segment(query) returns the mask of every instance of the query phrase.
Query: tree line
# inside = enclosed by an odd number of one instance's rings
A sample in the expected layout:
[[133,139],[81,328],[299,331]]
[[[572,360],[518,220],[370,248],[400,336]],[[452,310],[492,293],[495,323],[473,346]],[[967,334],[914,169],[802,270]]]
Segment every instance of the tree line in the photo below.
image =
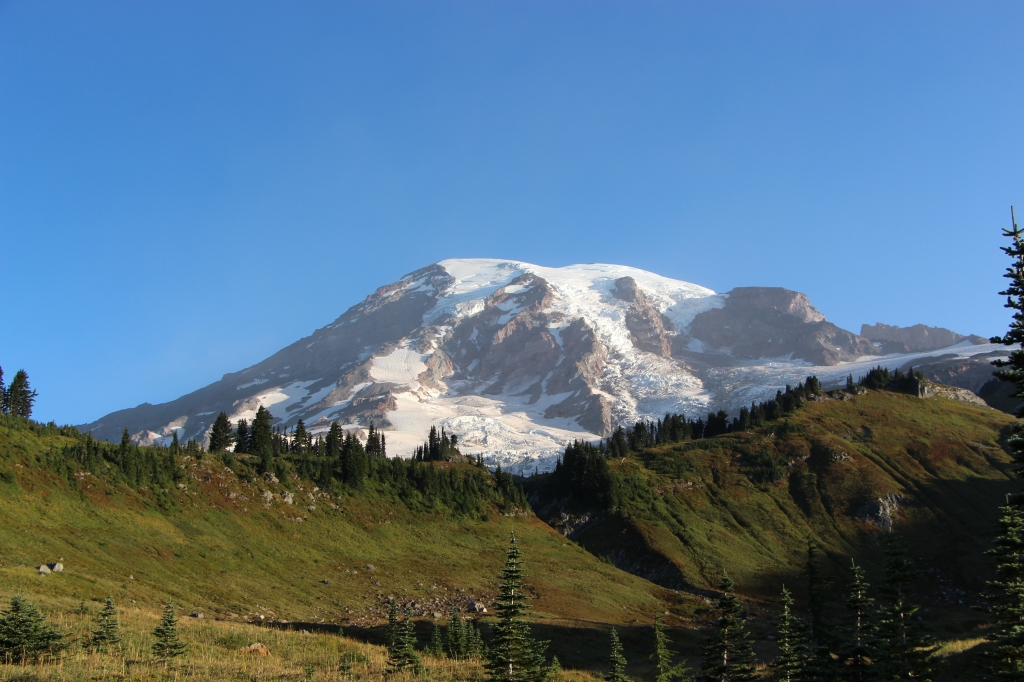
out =
[[5,387],[3,370],[0,366],[0,414],[7,414],[19,417],[30,418],[37,395],[37,392],[30,387],[28,375],[23,368],[17,371],[11,381],[10,385]]

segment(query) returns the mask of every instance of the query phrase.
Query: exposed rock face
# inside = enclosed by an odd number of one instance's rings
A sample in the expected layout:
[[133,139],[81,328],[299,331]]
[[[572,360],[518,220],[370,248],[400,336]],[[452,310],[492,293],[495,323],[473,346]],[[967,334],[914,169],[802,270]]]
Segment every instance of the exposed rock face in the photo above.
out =
[[891,531],[897,519],[903,497],[897,493],[887,493],[865,505],[858,511],[857,517],[883,531]]
[[994,352],[967,357],[951,354],[907,362],[901,370],[906,371],[912,368],[923,375],[927,379],[936,383],[963,388],[979,394],[983,386],[993,380],[996,369],[991,363],[993,359],[1007,356],[1007,352]]
[[949,347],[966,340],[974,344],[985,344],[987,340],[976,335],[962,335],[947,329],[919,324],[909,327],[902,327],[880,323],[874,325],[862,324],[861,336],[879,343],[883,353],[902,353],[918,351],[925,351]]
[[841,329],[826,321],[824,316],[811,305],[805,295],[782,288],[762,287],[742,287],[728,292],[724,307],[697,315],[688,331],[691,338],[698,340],[707,348],[722,350],[740,358],[765,358],[789,356],[815,364],[828,366],[870,355],[880,354],[878,349],[868,340]]
[[[326,326],[259,363],[169,403],[122,410],[83,427],[98,438],[117,441],[126,426],[137,444],[168,444],[173,437],[205,439],[218,412],[226,411],[232,422],[253,418],[261,405],[271,412],[276,427],[289,430],[301,419],[314,434],[324,433],[334,421],[361,439],[370,423],[386,431],[388,454],[408,456],[433,424],[459,436],[460,450],[515,469],[549,468],[570,439],[598,439],[623,422],[680,412],[693,416],[720,409],[735,410],[815,373],[827,386],[864,373],[880,350],[868,340],[835,327],[799,293],[777,288],[738,288],[724,296],[699,286],[627,267],[595,264],[547,268],[519,262],[481,259],[444,261],[417,271],[379,289]],[[910,358],[888,357],[887,366],[903,365]]]
[[988,407],[985,401],[976,394],[968,389],[937,384],[925,384],[922,388],[920,395],[925,398],[936,397],[944,397],[949,399],[967,403],[982,407]]
[[670,357],[672,353],[672,338],[675,334],[670,320],[657,309],[648,299],[632,277],[624,277],[617,280],[612,291],[616,298],[631,304],[626,313],[626,327],[630,334],[630,338],[635,348],[664,357]]

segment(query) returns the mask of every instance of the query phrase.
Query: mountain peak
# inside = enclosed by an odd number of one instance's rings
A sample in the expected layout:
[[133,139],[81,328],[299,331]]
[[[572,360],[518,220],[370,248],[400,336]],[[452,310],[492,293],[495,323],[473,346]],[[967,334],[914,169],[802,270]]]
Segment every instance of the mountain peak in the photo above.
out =
[[375,425],[387,431],[390,454],[408,455],[432,425],[443,426],[460,437],[460,449],[506,466],[550,466],[567,441],[603,437],[619,424],[676,411],[694,415],[721,408],[732,410],[813,374],[837,382],[876,363],[900,366],[912,356],[887,356],[871,341],[828,323],[803,294],[779,288],[743,287],[721,295],[707,288],[627,266],[592,263],[551,268],[502,259],[449,259],[427,266],[377,290],[329,324],[257,364],[174,401],[117,412],[86,426],[98,438],[117,439],[126,425],[139,443],[206,436],[218,412],[225,411],[232,420],[251,419],[260,405],[269,409],[279,427],[290,428],[301,418],[316,434],[336,421],[349,430]]

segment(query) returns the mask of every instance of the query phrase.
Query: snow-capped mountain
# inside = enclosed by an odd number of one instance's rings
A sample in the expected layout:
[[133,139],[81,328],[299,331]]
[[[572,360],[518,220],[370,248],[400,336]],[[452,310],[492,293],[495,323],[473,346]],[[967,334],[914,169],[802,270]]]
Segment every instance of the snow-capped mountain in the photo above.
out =
[[454,259],[428,266],[381,288],[328,325],[257,364],[174,401],[114,412],[85,427],[100,438],[115,440],[126,426],[138,443],[167,442],[175,431],[180,439],[203,438],[222,409],[234,420],[252,418],[263,404],[283,428],[293,427],[300,418],[316,432],[336,421],[353,430],[375,424],[387,431],[389,454],[408,455],[433,423],[459,435],[462,452],[484,454],[488,461],[514,467],[548,467],[569,439],[596,439],[622,423],[672,412],[703,416],[710,408],[733,411],[814,373],[828,386],[876,365],[899,367],[923,358],[1006,355],[1006,347],[984,344],[975,336],[945,348],[902,346],[910,352],[883,354],[882,342],[845,331],[826,321],[803,294],[778,288],[739,288],[724,294],[629,267],[595,264],[548,268],[520,262],[485,259]]

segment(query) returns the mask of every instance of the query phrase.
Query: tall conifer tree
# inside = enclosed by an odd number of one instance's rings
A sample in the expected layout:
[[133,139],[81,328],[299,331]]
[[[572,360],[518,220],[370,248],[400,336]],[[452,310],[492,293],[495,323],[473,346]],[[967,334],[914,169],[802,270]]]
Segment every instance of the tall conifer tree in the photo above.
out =
[[237,423],[234,452],[239,453],[249,453],[249,429],[247,421],[244,419],[239,419]]
[[398,618],[398,608],[397,603],[393,598],[389,605],[388,622],[385,632],[385,644],[389,649],[394,646],[398,639],[400,622]]
[[445,641],[445,647],[450,657],[457,660],[466,656],[467,652],[467,646],[465,630],[465,624],[457,607],[453,607],[449,615]]
[[991,671],[997,679],[1014,680],[1024,680],[1024,510],[1008,498],[1007,503],[1002,507],[999,521],[1000,533],[995,540],[995,547],[987,552],[996,558],[996,578],[989,582],[990,594],[986,595],[992,603],[989,609],[995,620],[994,627],[987,638],[994,643],[990,652],[991,662]]
[[777,632],[778,656],[773,665],[778,682],[799,682],[804,679],[804,672],[807,667],[809,655],[807,637],[807,625],[792,612],[794,601],[788,590],[783,585],[781,597],[782,611],[779,618]]
[[873,682],[877,673],[874,663],[875,655],[872,645],[874,640],[873,605],[874,600],[868,596],[869,585],[866,581],[863,568],[858,566],[851,559],[851,582],[849,587],[846,608],[849,615],[849,622],[844,629],[845,637],[843,656],[845,665],[844,676],[852,682]]
[[673,653],[670,648],[671,643],[665,630],[664,624],[659,613],[655,613],[654,622],[654,629],[655,651],[651,658],[655,662],[656,672],[655,682],[690,682],[690,678],[684,664],[672,664]]
[[524,586],[520,551],[514,534],[512,534],[505,564],[500,576],[501,586],[496,608],[500,618],[493,628],[494,636],[489,649],[486,667],[492,680],[500,682],[517,682],[541,680],[546,676],[543,654],[547,644],[535,642],[530,635],[529,628],[524,618],[528,608]]
[[5,385],[3,379],[3,370],[0,366],[0,414],[7,414],[7,397]]
[[219,452],[227,450],[231,445],[234,440],[234,434],[232,430],[230,422],[226,413],[220,412],[212,426],[209,438],[209,452]]
[[9,414],[30,419],[37,393],[30,387],[27,373],[23,370],[18,370],[6,391],[6,409]]
[[749,634],[746,629],[741,605],[734,592],[734,583],[725,573],[719,587],[723,594],[718,603],[719,616],[714,632],[705,644],[701,679],[705,682],[736,682],[752,680],[754,673],[754,656]]
[[396,621],[393,639],[388,648],[387,671],[391,674],[406,671],[412,671],[418,674],[422,668],[421,663],[415,649],[416,639],[410,611],[406,610],[403,621]]
[[919,607],[911,603],[910,598],[915,584],[919,576],[907,554],[905,544],[897,533],[890,531],[882,537],[885,559],[885,577],[880,591],[886,602],[880,610],[876,648],[877,660],[880,678],[887,680],[927,680],[930,674],[929,658],[934,648],[932,638],[925,633],[921,621],[916,617]]
[[261,473],[271,472],[274,453],[273,444],[274,433],[271,423],[271,413],[261,405],[258,409],[250,427],[249,440],[249,452],[260,458]]
[[[1014,396],[1024,401],[1024,346],[1020,346],[1024,341],[1024,234],[1018,226],[1011,206],[1011,229],[1003,229],[1003,236],[1011,239],[1011,245],[1000,248],[1012,261],[1003,276],[1010,281],[1007,288],[999,294],[1008,298],[1004,306],[1014,311],[1009,329],[1003,336],[991,337],[991,342],[1014,347],[1007,360],[997,360],[992,364],[1002,369],[995,374],[1000,379],[1013,384],[1016,389]],[[1016,415],[1024,418],[1024,404]]]
[[624,656],[622,646],[615,628],[611,628],[611,636],[609,658],[609,671],[605,678],[608,682],[631,682],[631,678],[625,674],[625,669],[627,661]]
[[311,441],[310,435],[305,426],[304,421],[300,418],[295,427],[292,440],[292,451],[298,454],[304,454],[310,449]]

